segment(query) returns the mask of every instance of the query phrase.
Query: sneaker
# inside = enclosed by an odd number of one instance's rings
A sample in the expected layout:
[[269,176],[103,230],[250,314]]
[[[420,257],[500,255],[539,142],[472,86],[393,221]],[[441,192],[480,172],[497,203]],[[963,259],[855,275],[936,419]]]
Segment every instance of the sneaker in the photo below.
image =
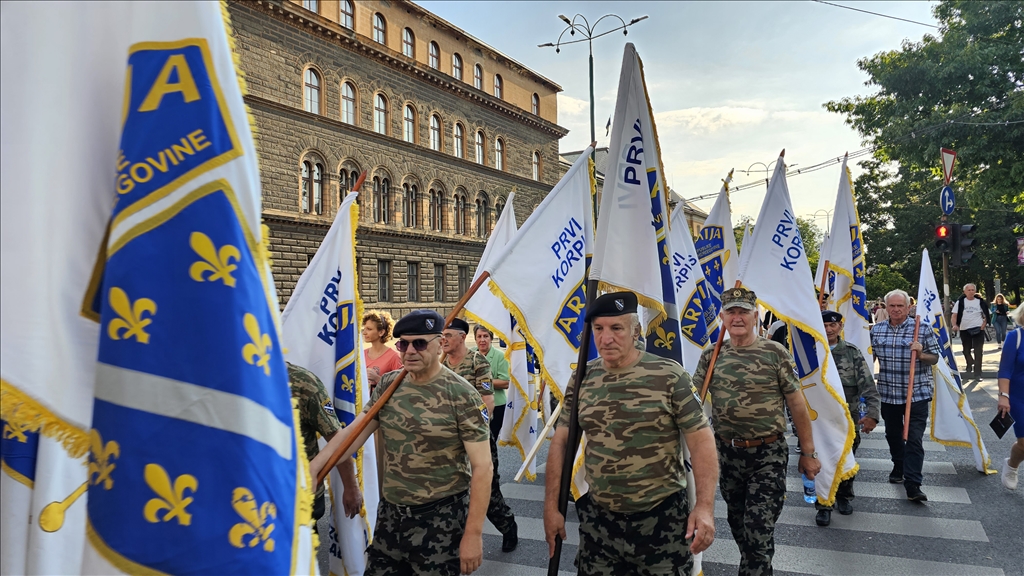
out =
[[920,485],[908,483],[906,485],[907,499],[913,502],[926,502],[928,499],[921,489]]
[[817,525],[822,527],[826,527],[830,525],[831,510],[819,510],[816,515],[815,521]]
[[898,484],[903,482],[903,471],[902,466],[895,465],[893,469],[890,473],[888,479],[890,483]]
[[836,503],[836,508],[838,512],[842,515],[851,515],[853,511],[852,503],[848,500],[842,499],[837,498]]
[[1006,458],[1003,465],[1001,477],[1002,483],[1004,487],[1010,490],[1016,490],[1018,483],[1018,469],[1009,466],[1009,458]]
[[508,553],[514,551],[518,545],[518,527],[516,523],[514,523],[510,531],[503,535],[502,552]]

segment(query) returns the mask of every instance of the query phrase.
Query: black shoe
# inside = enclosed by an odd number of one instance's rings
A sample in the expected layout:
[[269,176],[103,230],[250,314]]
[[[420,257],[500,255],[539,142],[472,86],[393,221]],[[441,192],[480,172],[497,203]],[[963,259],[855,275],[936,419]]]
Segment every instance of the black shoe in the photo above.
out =
[[851,515],[853,512],[853,508],[851,503],[849,500],[841,499],[837,498],[836,503],[836,510],[842,515]]
[[830,525],[831,510],[823,510],[818,511],[816,515],[815,521],[818,526],[825,527]]
[[519,539],[518,538],[518,527],[515,522],[510,530],[510,531],[503,535],[502,552],[508,553],[513,551],[517,548]]
[[903,475],[903,471],[901,466],[894,466],[893,470],[890,473],[888,479],[890,483],[898,484],[904,481]]
[[906,489],[908,500],[915,502],[925,502],[928,500],[926,495],[923,492],[920,487],[920,485],[908,483],[906,485]]

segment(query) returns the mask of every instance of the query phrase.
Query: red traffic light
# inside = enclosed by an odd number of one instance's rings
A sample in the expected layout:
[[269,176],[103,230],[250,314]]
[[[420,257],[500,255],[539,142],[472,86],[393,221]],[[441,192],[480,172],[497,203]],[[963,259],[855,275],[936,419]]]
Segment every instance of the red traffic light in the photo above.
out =
[[951,251],[951,241],[953,234],[953,225],[946,223],[940,223],[935,230],[935,247],[939,252],[946,253]]
[[947,224],[940,224],[936,229],[936,237],[939,239],[946,239],[950,237],[951,231],[951,226]]

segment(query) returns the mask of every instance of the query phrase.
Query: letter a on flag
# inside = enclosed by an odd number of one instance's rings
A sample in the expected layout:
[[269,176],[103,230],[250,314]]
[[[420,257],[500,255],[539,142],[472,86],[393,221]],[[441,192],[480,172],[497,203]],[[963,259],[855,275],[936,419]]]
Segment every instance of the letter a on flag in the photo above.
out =
[[[358,294],[355,260],[355,232],[359,215],[355,203],[358,192],[348,194],[341,204],[335,220],[309,265],[300,277],[281,317],[283,342],[286,360],[313,373],[328,389],[333,400],[333,408],[343,428],[350,425],[361,411],[369,396],[361,334],[362,304]],[[372,536],[372,524],[375,520],[378,503],[376,451],[371,437],[354,455],[357,477],[364,496],[364,508],[356,518],[346,518],[343,505],[344,487],[337,467],[330,472],[332,509],[327,537],[321,539],[321,545],[328,549],[331,572],[337,574],[362,575],[365,569],[365,549]]]
[[840,482],[856,473],[857,467],[852,452],[855,429],[843,394],[840,378],[830,352],[814,290],[813,279],[792,206],[785,176],[785,163],[780,157],[750,239],[750,248],[743,251],[738,273],[743,285],[757,294],[759,303],[789,325],[790,343],[801,387],[810,415],[813,435],[822,468],[815,480],[818,501],[824,504],[832,504]]
[[935,385],[930,422],[930,434],[933,440],[947,446],[968,447],[972,449],[978,471],[988,474],[995,474],[990,458],[973,415],[957,369],[950,338],[942,311],[942,304],[936,285],[927,249],[923,251],[916,312],[921,318],[921,323],[932,327],[942,352],[942,360],[932,367]]
[[705,278],[685,216],[683,203],[679,203],[672,213],[670,235],[670,245],[672,249],[673,284],[680,311],[679,321],[682,346],[683,365],[691,375],[696,368],[703,350],[708,345],[718,341],[719,319],[717,311],[712,301],[711,290]]

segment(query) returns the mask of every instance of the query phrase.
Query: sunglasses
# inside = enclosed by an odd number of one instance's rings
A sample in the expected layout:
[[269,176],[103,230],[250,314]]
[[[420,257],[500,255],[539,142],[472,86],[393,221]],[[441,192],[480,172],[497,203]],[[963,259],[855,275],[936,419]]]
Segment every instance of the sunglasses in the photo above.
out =
[[406,352],[410,345],[417,351],[421,352],[425,350],[430,342],[440,337],[441,336],[436,336],[428,340],[420,338],[410,341],[399,339],[395,345],[397,350],[402,353]]

